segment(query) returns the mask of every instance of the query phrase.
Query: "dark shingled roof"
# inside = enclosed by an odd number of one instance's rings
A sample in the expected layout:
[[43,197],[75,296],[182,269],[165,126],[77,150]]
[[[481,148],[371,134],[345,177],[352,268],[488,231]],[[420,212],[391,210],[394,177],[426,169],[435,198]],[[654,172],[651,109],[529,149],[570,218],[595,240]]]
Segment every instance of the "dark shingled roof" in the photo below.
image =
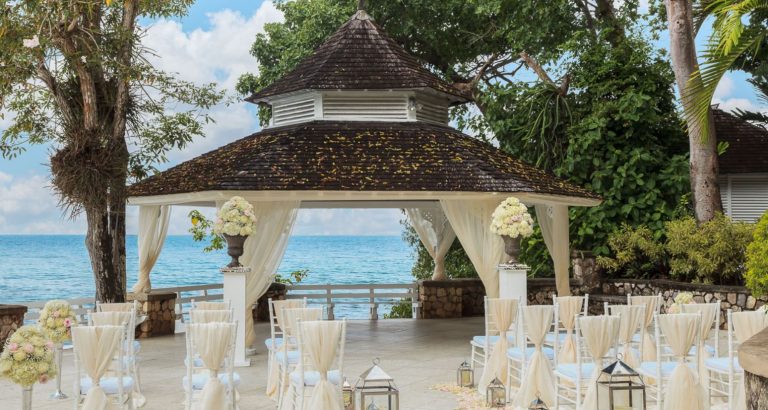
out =
[[756,125],[750,123],[720,109],[713,109],[717,140],[728,142],[729,145],[725,153],[719,157],[719,174],[762,173],[768,172],[768,131]]
[[250,102],[259,102],[265,98],[302,90],[321,90],[352,89],[356,90],[409,89],[430,88],[457,97],[462,101],[471,100],[471,95],[447,83],[423,67],[421,63],[402,48],[361,10],[332,35],[311,55],[298,64],[291,72],[246,99]]
[[180,164],[129,187],[129,196],[145,196],[216,190],[250,190],[409,191],[504,192],[527,192],[599,199],[596,194],[566,182],[506,154],[491,145],[463,134],[447,126],[422,123],[352,122],[317,121],[267,129]]

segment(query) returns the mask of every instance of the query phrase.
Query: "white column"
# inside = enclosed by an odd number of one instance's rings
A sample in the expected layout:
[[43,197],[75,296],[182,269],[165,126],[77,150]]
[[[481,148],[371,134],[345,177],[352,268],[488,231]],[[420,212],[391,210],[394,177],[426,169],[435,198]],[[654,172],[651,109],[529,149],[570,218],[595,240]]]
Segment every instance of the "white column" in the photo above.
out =
[[226,267],[220,269],[223,276],[224,300],[230,302],[233,310],[234,320],[238,323],[235,348],[234,366],[239,367],[245,367],[250,366],[250,359],[246,359],[246,350],[245,346],[246,332],[246,321],[254,319],[248,314],[252,311],[246,308],[246,276],[250,274],[252,268],[244,267],[230,268]]

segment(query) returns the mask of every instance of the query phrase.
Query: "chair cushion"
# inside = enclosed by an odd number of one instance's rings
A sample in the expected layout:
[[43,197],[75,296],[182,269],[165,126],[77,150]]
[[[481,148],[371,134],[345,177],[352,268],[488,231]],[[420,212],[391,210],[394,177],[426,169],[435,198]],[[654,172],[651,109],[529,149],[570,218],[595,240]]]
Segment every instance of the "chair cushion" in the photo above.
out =
[[[544,344],[551,345],[553,345],[555,341],[555,334],[553,333],[547,333],[544,340]],[[561,345],[563,344],[568,334],[564,333],[559,333],[558,336],[558,344]]]
[[[646,376],[655,377],[657,374],[657,362],[654,361],[650,362],[642,362],[637,371],[638,373]],[[669,361],[665,362],[661,362],[661,371],[662,377],[669,377],[677,366],[679,362],[675,361]]]
[[[563,364],[559,364],[555,369],[555,372],[561,376],[567,379],[572,380],[576,380],[578,376],[579,370],[579,366],[575,363],[567,363]],[[595,367],[594,363],[581,363],[581,372],[580,379],[588,379],[592,377]]]
[[[133,343],[133,345],[134,353],[138,354],[140,352],[141,348],[141,344],[138,340],[134,340]],[[127,352],[129,351],[128,341],[125,341],[124,347],[124,351]]]
[[[118,394],[118,377],[103,377],[100,381],[100,385],[106,394]],[[81,378],[80,383],[80,391],[84,396],[93,387],[93,383],[90,377],[86,376]],[[133,389],[133,378],[129,376],[123,376],[122,381],[124,394],[126,394]]]
[[[194,390],[202,390],[205,385],[208,381],[209,377],[209,373],[206,371],[202,371],[204,372],[193,374],[192,377],[192,385]],[[223,385],[228,386],[228,375],[225,373],[218,374],[218,378]],[[235,387],[239,386],[240,382],[240,377],[237,372],[233,372],[233,383]],[[184,389],[186,390],[188,385],[188,377],[184,376],[182,381]]]
[[283,342],[283,338],[277,338],[271,339],[273,338],[269,338],[264,340],[265,345],[269,351],[277,348],[278,347],[282,346]]
[[[704,348],[712,357],[715,353],[715,351],[714,347],[705,344]],[[673,355],[673,352],[670,346],[664,346],[663,348],[663,352],[668,355]],[[689,355],[696,356],[697,352],[698,346],[692,346],[690,350],[689,351]]]
[[[732,360],[728,357],[720,357],[718,358],[714,358],[706,359],[704,362],[705,368],[716,371],[720,373],[729,373],[729,361]],[[743,370],[738,361],[738,359],[734,358],[733,363],[734,373],[741,373]]]
[[[317,371],[305,371],[304,374],[304,382],[305,386],[315,386],[319,382],[320,378],[320,373]],[[341,379],[340,374],[338,370],[332,370],[328,372],[328,379],[332,384],[337,385],[341,384]],[[296,371],[290,372],[290,379],[292,384],[296,385],[300,385],[300,373]]]
[[[486,335],[473,336],[471,343],[479,347],[484,347],[485,345]],[[489,345],[493,345],[499,340],[499,336],[489,336]],[[509,343],[514,343],[515,339],[514,334],[507,334],[507,339]]]
[[279,365],[283,365],[286,359],[286,353],[287,355],[287,360],[288,364],[298,364],[300,357],[299,352],[294,350],[290,350],[286,352],[284,351],[277,352],[275,355],[275,359]]
[[[507,357],[511,359],[519,361],[522,357],[521,350],[522,349],[515,347],[507,349]],[[554,356],[554,349],[547,347],[542,347],[542,351],[545,357],[549,360],[553,360]],[[531,358],[536,348],[533,347],[529,347],[525,349],[526,359]]]

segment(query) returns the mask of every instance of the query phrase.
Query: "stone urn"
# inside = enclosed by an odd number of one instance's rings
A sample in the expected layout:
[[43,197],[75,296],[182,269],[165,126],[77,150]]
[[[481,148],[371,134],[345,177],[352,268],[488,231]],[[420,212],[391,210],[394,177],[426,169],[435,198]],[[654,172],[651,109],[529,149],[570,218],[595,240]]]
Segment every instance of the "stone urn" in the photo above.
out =
[[521,247],[521,236],[513,237],[506,235],[501,235],[504,243],[505,252],[510,259],[506,262],[509,264],[519,264],[519,258]]
[[228,254],[233,260],[226,266],[230,268],[240,267],[242,266],[239,261],[239,257],[243,255],[244,251],[244,243],[248,236],[238,235],[233,235],[235,236],[225,234],[224,237],[227,242],[228,248]]

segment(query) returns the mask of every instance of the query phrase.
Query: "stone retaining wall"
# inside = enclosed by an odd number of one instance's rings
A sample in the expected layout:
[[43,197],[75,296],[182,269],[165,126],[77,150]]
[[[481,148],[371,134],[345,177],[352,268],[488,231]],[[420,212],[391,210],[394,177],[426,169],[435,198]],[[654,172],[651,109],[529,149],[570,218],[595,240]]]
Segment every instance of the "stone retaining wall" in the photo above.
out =
[[173,335],[175,331],[175,324],[176,316],[175,311],[176,293],[172,292],[154,292],[149,294],[128,294],[128,301],[137,300],[141,303],[141,310],[143,314],[147,316],[146,320],[137,327],[136,332],[136,338],[145,338],[164,335]]
[[26,306],[20,305],[10,305],[0,304],[0,351],[2,351],[6,341],[17,329],[23,325],[24,316],[28,309]]
[[485,295],[485,290],[480,279],[455,279],[445,281],[423,280],[419,281],[419,299],[421,306],[420,310],[422,319],[445,318],[457,318],[484,315],[483,299]]
[[268,301],[269,299],[276,300],[282,300],[286,299],[287,291],[286,285],[281,283],[272,283],[265,294],[261,297],[258,300],[252,311],[253,319],[258,322],[269,322],[269,312]]
[[672,305],[675,296],[681,292],[691,292],[694,296],[694,300],[698,303],[708,303],[719,300],[721,304],[721,326],[725,323],[728,308],[736,312],[746,310],[755,310],[768,302],[768,296],[757,298],[753,297],[747,288],[738,286],[727,286],[696,284],[685,283],[668,280],[658,280],[624,279],[625,280],[606,281],[602,283],[601,288],[603,294],[624,296],[628,293],[635,295],[653,295],[661,293],[663,300],[662,312]]
[[760,410],[768,408],[768,363],[765,359],[768,355],[768,329],[764,329],[742,344],[739,348],[739,363],[743,364],[744,372],[744,378],[747,408],[749,410]]

